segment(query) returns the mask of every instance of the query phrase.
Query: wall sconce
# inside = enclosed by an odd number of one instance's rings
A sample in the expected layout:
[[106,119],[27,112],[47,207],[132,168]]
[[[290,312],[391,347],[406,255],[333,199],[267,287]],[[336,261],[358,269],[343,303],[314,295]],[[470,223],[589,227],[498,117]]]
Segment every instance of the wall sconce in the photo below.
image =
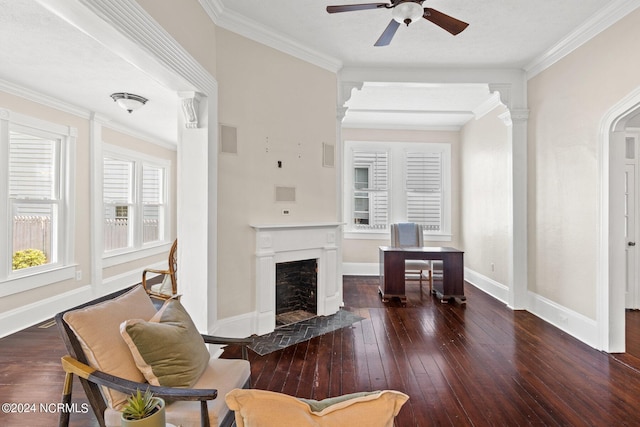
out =
[[131,113],[136,110],[143,106],[148,100],[148,99],[138,95],[127,93],[114,93],[110,95],[113,100],[122,108]]

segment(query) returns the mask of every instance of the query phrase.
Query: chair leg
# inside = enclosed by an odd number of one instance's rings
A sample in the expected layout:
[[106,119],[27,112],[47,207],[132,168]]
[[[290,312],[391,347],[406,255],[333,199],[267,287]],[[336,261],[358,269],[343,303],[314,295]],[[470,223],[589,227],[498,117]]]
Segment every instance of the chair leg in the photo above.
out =
[[[65,373],[65,378],[63,388],[62,400],[63,408],[67,408],[70,407],[72,394],[73,374],[69,372]],[[64,409],[59,412],[59,427],[68,427],[70,415],[70,411]]]
[[433,293],[433,272],[432,267],[429,271],[429,285],[430,293]]
[[208,414],[208,407],[207,402],[203,400],[202,402],[201,400],[201,427],[210,427],[210,422]]

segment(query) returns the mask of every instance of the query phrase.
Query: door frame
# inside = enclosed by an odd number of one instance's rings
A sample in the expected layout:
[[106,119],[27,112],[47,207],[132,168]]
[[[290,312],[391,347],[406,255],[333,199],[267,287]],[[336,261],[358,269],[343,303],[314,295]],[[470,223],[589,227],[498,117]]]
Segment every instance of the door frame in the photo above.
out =
[[624,146],[626,122],[630,117],[640,111],[640,87],[630,93],[609,109],[601,121],[598,151],[599,194],[600,198],[598,215],[599,217],[597,271],[596,285],[597,289],[596,308],[596,317],[598,340],[598,348],[610,353],[625,352],[625,257],[624,247],[625,243],[624,228],[621,221],[614,220],[623,216]]

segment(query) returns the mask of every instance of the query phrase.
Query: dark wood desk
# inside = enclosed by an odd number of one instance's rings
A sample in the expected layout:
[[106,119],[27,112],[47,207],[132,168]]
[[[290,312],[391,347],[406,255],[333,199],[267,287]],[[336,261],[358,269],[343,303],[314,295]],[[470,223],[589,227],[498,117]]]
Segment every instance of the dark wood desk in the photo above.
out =
[[443,280],[433,281],[433,292],[444,302],[455,300],[461,303],[466,303],[463,284],[464,275],[463,252],[454,248],[446,247],[420,247],[402,248],[382,246],[379,250],[380,258],[380,281],[379,292],[384,302],[394,297],[398,297],[402,302],[406,302],[405,287],[405,260],[443,260]]

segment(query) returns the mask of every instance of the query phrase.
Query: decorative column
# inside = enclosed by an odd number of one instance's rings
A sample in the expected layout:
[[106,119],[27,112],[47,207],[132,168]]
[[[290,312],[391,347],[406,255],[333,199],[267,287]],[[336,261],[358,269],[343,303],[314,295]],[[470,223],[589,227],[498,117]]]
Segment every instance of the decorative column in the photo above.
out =
[[513,309],[526,309],[528,288],[528,231],[527,227],[528,217],[527,189],[528,185],[527,150],[527,137],[528,109],[512,109],[500,116],[511,133],[512,189],[512,220],[511,263],[508,304]]
[[190,314],[197,328],[203,332],[208,332],[215,322],[217,303],[216,272],[216,220],[215,203],[210,203],[217,198],[216,184],[217,166],[216,133],[211,128],[216,122],[212,109],[208,102],[209,98],[194,92],[180,92],[179,130],[177,160],[178,164],[177,179],[177,233],[179,241],[178,250],[179,292],[182,296],[181,301]]

